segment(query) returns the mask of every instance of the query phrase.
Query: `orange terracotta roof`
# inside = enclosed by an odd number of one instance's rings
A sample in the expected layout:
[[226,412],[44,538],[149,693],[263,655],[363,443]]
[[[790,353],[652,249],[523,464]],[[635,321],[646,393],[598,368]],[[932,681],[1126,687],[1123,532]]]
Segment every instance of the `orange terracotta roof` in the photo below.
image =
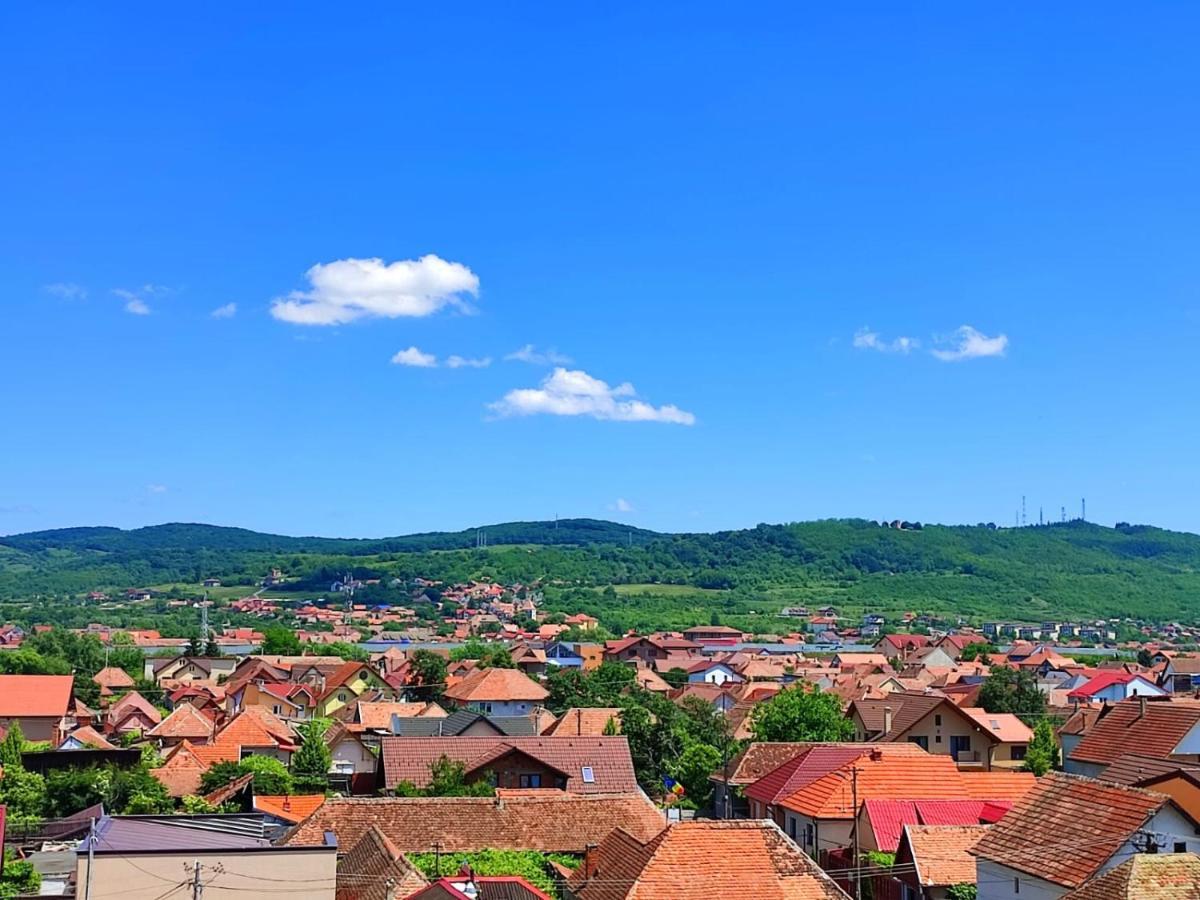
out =
[[102,735],[90,726],[82,726],[70,732],[67,738],[72,738],[87,746],[99,749],[116,749],[116,746],[110,742]]
[[[894,747],[884,746],[807,785],[781,801],[781,806],[814,818],[850,819],[856,815],[855,794],[859,803],[866,799],[969,799],[961,783],[957,766],[949,756],[892,752],[898,747],[908,748],[915,745],[899,744]],[[857,793],[853,784],[851,767],[857,771]]]
[[663,816],[643,793],[578,795],[546,790],[540,797],[469,798],[463,797],[423,798],[332,798],[286,835],[284,845],[322,845],[325,831],[335,832],[340,846],[353,846],[371,826],[376,826],[402,852],[426,852],[437,844],[446,852],[471,852],[487,849],[582,853],[588,844],[597,844],[618,826],[646,841],[663,828]]
[[474,669],[458,683],[444,692],[447,698],[461,703],[476,702],[542,701],[549,696],[549,691],[518,670],[499,668]]
[[[1042,778],[980,841],[974,850],[980,857],[1068,888],[1079,887],[1096,873],[1149,819],[1171,801],[1167,796],[1139,789],[1109,784],[1091,779],[1051,772]],[[1067,848],[1060,846],[1072,836],[1080,839]]]
[[942,887],[957,884],[974,884],[976,880],[976,861],[971,852],[991,826],[981,825],[941,826],[907,825],[901,840],[901,848],[907,843],[908,849],[897,852],[897,859],[910,857],[915,864],[917,877],[923,887]]
[[692,820],[665,829],[649,841],[640,841],[619,828],[605,838],[593,855],[593,864],[578,868],[569,882],[572,895],[581,900],[708,900],[712,898],[753,897],[757,900],[846,900],[844,892],[770,820]]
[[1191,853],[1167,854],[1139,854],[1134,855],[1120,865],[1094,879],[1078,889],[1063,896],[1062,900],[1192,900],[1200,896],[1200,857]]
[[603,736],[610,724],[615,727],[616,734],[620,732],[620,726],[622,710],[618,708],[601,708],[573,708],[566,711],[542,733],[546,736],[558,735],[563,736]]
[[115,667],[104,667],[93,676],[92,680],[98,685],[105,688],[132,688],[136,682],[122,669]]
[[390,730],[392,716],[415,717],[446,716],[446,712],[435,703],[417,702],[360,702],[357,705],[356,715],[359,723],[365,728]]
[[74,677],[69,675],[0,675],[0,718],[11,719],[24,717],[31,718],[61,717],[66,714],[70,703]]
[[176,739],[188,739],[203,742],[212,738],[215,730],[215,722],[190,703],[182,703],[162,721],[147,733],[148,737]]
[[317,810],[326,800],[325,794],[315,795],[255,795],[253,802],[254,810],[293,824],[297,824]]
[[960,771],[959,780],[968,798],[982,800],[1000,800],[1017,801],[1036,785],[1036,778],[1032,773],[1020,771],[993,770],[989,771]]
[[1000,742],[1009,743],[1029,743],[1033,737],[1033,731],[1013,713],[989,713],[981,707],[958,707],[985,732]]

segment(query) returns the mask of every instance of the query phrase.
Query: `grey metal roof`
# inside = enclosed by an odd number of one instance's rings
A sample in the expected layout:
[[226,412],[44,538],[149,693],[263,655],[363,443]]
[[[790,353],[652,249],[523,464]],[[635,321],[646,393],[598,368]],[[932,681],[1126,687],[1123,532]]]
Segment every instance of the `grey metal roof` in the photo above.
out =
[[537,734],[534,719],[529,716],[488,716],[468,710],[459,710],[446,717],[400,717],[393,714],[391,728],[392,735],[407,737],[456,736],[481,720],[492,726],[498,734],[506,736],[532,736]]
[[[98,822],[95,834],[95,852],[186,851],[217,849],[249,849],[269,847],[270,843],[264,836],[264,825],[262,814],[186,816],[106,816]],[[76,850],[80,853],[87,853],[89,841],[85,838]]]

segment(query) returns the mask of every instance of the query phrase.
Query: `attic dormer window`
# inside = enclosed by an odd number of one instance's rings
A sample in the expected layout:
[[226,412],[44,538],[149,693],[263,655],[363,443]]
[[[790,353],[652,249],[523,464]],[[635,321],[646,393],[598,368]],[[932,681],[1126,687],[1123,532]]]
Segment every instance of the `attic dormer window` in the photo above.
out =
[[590,784],[595,782],[594,771],[593,767],[588,766],[584,766],[581,770],[582,782]]

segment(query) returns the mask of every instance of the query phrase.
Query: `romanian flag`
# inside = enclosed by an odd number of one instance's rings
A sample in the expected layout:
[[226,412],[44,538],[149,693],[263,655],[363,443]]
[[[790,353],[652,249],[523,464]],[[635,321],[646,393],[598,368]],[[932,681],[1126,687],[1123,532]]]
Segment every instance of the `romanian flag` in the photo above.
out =
[[685,792],[684,786],[668,776],[664,776],[662,780],[667,791],[677,796],[683,796]]

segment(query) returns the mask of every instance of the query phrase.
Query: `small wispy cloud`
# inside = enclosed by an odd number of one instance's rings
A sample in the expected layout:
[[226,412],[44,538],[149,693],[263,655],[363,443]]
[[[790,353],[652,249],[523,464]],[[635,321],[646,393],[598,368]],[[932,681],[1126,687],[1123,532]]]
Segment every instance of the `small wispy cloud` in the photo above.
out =
[[492,361],[492,357],[468,358],[458,355],[452,355],[446,358],[445,366],[452,369],[463,368],[485,368],[491,365]]
[[126,312],[139,316],[149,315],[152,311],[145,298],[163,297],[171,293],[171,289],[165,286],[148,283],[135,290],[120,288],[112,289],[111,293],[125,301],[124,307]]
[[695,423],[695,415],[670,404],[656,407],[638,398],[634,387],[627,382],[613,386],[582,371],[558,367],[542,381],[539,387],[508,391],[502,399],[488,405],[493,414],[499,418],[539,415],[584,416],[600,420],[631,422],[659,422],[689,426]]
[[972,359],[1004,356],[1009,342],[1008,336],[1002,333],[991,338],[969,325],[962,325],[953,334],[939,339],[939,343],[946,345],[929,351],[934,357],[944,362],[958,362]]
[[634,505],[624,498],[618,497],[616,501],[608,505],[609,511],[624,513],[630,513],[635,511]]
[[853,337],[853,346],[857,349],[866,349],[880,352],[907,354],[920,347],[920,343],[917,339],[906,336],[902,336],[889,340],[883,339],[879,333],[865,327],[858,330]]
[[438,361],[435,355],[423,352],[414,345],[406,349],[398,352],[390,359],[392,364],[411,367],[432,368],[437,367]]
[[551,366],[563,366],[571,364],[574,360],[551,347],[540,351],[532,344],[527,344],[503,357],[507,361],[516,361],[534,365]]
[[87,289],[80,285],[70,282],[55,282],[43,286],[43,291],[48,294],[66,300],[83,300],[87,298],[88,294]]
[[168,489],[166,485],[162,484],[153,483],[146,486],[147,491],[151,494],[159,495],[167,493]]
[[211,317],[217,319],[226,319],[234,317],[237,312],[237,306],[235,302],[231,302],[215,308],[210,314]]

